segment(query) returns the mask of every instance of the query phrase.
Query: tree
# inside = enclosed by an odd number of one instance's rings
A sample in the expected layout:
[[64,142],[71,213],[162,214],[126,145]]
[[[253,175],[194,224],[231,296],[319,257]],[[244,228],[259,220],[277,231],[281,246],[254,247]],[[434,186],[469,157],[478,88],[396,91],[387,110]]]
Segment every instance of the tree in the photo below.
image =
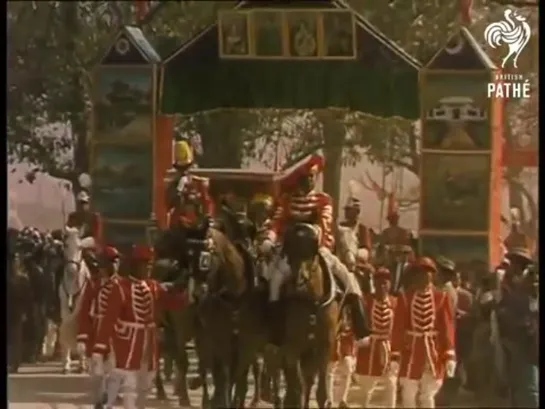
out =
[[[33,168],[26,178],[30,183],[38,171],[73,183],[79,173],[88,170],[88,141],[91,135],[91,111],[92,71],[122,25],[135,22],[133,2],[120,1],[38,2],[15,1],[8,3],[7,19],[9,43],[8,52],[8,89],[7,132],[9,163],[27,162]],[[232,2],[160,2],[140,23],[148,37],[156,44],[159,51],[165,55],[214,20],[217,9],[232,6]],[[65,126],[69,129],[63,135],[58,134]]]

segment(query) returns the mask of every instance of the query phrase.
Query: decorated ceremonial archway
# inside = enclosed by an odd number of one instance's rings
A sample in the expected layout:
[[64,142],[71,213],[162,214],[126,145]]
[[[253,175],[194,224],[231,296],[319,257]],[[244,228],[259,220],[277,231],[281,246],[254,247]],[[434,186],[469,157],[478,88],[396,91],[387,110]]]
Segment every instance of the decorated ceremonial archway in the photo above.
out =
[[174,116],[225,108],[249,109],[253,108],[312,109],[338,108],[365,112],[382,117],[397,116],[417,119],[419,114],[418,93],[418,75],[420,64],[342,2],[330,0],[306,0],[279,7],[277,2],[260,2],[242,1],[232,10],[218,15],[216,21],[169,56],[162,60],[138,28],[124,27],[97,67],[95,75],[95,126],[92,141],[91,169],[94,205],[104,216],[107,241],[122,245],[145,240],[151,217],[164,227],[166,218],[164,177],[171,165]]

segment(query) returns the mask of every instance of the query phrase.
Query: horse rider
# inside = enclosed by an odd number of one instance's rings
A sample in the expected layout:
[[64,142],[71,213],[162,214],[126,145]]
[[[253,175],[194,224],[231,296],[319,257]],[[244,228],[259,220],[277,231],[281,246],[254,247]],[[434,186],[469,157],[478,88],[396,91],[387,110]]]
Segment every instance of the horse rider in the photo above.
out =
[[[265,239],[267,232],[271,225],[271,218],[274,205],[274,201],[271,195],[264,193],[257,193],[251,198],[248,209],[248,218],[254,227],[253,236],[253,243],[254,247]],[[270,278],[265,274],[270,271],[266,267],[266,260],[259,259],[257,263],[257,279],[262,279],[268,282]]]
[[194,226],[202,221],[206,218],[212,218],[214,213],[214,205],[209,193],[209,178],[189,174],[182,177],[180,181],[178,196],[179,204],[169,212],[168,223],[169,228],[175,225],[190,226]]
[[[80,309],[77,318],[78,328],[76,340],[77,340],[77,350],[80,355],[85,355],[89,358],[95,335],[95,332],[100,321],[104,319],[105,310],[107,299],[110,293],[114,280],[118,277],[117,273],[120,255],[117,249],[113,247],[105,246],[102,253],[103,268],[96,269],[94,274],[86,282],[82,290]],[[104,395],[106,391],[106,377],[107,373],[95,373],[94,368],[90,367],[91,385],[91,397],[95,409],[102,409],[104,401]],[[115,403],[116,394],[113,399]]]
[[391,376],[398,375],[400,379],[402,406],[408,408],[435,408],[435,396],[441,387],[445,373],[449,378],[454,376],[456,366],[454,314],[447,296],[445,292],[438,289],[433,285],[434,275],[438,272],[435,262],[426,256],[417,260],[408,271],[411,276],[412,281],[410,289],[400,294],[397,301],[392,332],[391,357],[389,372]]
[[381,258],[384,265],[388,266],[393,276],[391,288],[393,293],[396,295],[403,286],[404,277],[403,276],[405,271],[409,266],[414,257],[414,252],[411,246],[412,236],[408,230],[399,226],[399,214],[396,201],[391,194],[388,199],[388,206],[387,219],[389,226],[382,231],[380,241]]
[[[147,246],[134,245],[131,254],[131,264],[128,277],[119,276],[109,281],[111,288],[109,295],[105,300],[103,319],[99,320],[94,337],[92,349],[92,366],[95,374],[99,375],[104,373],[104,357],[111,350],[115,358],[115,366],[111,372],[110,377],[117,380],[123,387],[123,408],[128,409],[144,409],[146,405],[146,398],[153,381],[158,363],[158,335],[156,325],[156,318],[162,309],[180,309],[187,303],[187,296],[172,285],[162,284],[155,280],[149,278],[153,256],[153,249]],[[108,402],[106,408],[113,408],[112,402]]]
[[[359,217],[361,210],[360,200],[354,197],[349,197],[344,207],[344,215],[345,219],[339,223],[340,229],[346,229],[353,232],[357,241],[357,252],[360,257],[369,259],[372,246],[370,229],[368,228],[359,221]],[[346,264],[350,271],[354,271],[356,255],[348,254],[341,258],[345,264]]]
[[[76,211],[72,212],[68,215],[68,219],[66,225],[70,227],[75,227],[80,229],[80,240],[89,237],[93,237],[95,244],[93,249],[87,249],[83,251],[82,256],[89,268],[92,265],[97,265],[97,255],[96,251],[100,249],[103,235],[102,219],[99,213],[91,210],[90,201],[90,195],[84,189],[76,196]],[[58,288],[63,272],[61,268],[57,275],[56,288]]]
[[366,308],[371,334],[370,345],[359,349],[357,354],[356,377],[363,398],[362,407],[369,407],[372,392],[381,382],[385,388],[384,399],[383,403],[385,407],[392,408],[396,407],[397,376],[388,372],[388,367],[392,334],[392,329],[397,301],[397,297],[390,295],[391,273],[386,267],[379,267],[373,274],[375,293],[365,299]]
[[174,212],[180,206],[181,194],[185,183],[185,179],[187,176],[191,167],[194,166],[194,156],[192,148],[190,144],[187,140],[180,140],[175,142],[173,149],[174,151],[174,161],[172,168],[176,171],[166,190],[166,204],[169,211],[168,213]]
[[[339,260],[332,252],[334,245],[334,236],[332,230],[333,217],[332,200],[329,194],[315,191],[317,174],[323,169],[324,161],[320,155],[311,155],[292,173],[294,187],[279,203],[266,238],[260,245],[260,253],[269,255],[275,244],[281,237],[290,223],[297,222],[314,224],[319,237],[319,253],[325,263],[330,270],[342,283],[346,292],[345,302],[349,305],[357,345],[363,343],[368,334],[361,297],[361,290],[354,275]],[[289,179],[285,182],[290,188]],[[274,279],[269,283],[278,283]],[[279,291],[270,287],[270,291]]]

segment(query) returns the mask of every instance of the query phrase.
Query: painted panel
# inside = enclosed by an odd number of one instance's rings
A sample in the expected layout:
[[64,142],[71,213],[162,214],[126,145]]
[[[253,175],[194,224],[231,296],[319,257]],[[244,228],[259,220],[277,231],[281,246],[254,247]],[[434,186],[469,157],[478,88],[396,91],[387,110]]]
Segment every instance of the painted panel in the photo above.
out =
[[332,58],[355,58],[356,54],[355,23],[354,17],[352,13],[348,11],[332,11],[323,13],[324,51],[324,56]]
[[220,55],[222,58],[239,57],[247,57],[249,54],[249,35],[248,12],[242,11],[230,11],[226,12],[222,12],[219,16],[219,22],[218,26],[219,32]]
[[111,143],[132,143],[152,140],[152,117],[154,88],[153,83],[153,69],[149,67],[109,67],[97,69],[95,83],[95,109],[94,113],[95,127],[95,141],[107,141]]
[[488,236],[468,236],[464,235],[456,236],[426,235],[421,235],[420,239],[420,249],[422,254],[427,256],[436,257],[440,255],[447,257],[458,263],[466,263],[476,261],[484,262],[488,264],[489,251],[488,250]]
[[147,220],[152,212],[152,177],[153,173],[152,164],[152,145],[131,146],[103,145],[95,145],[93,154],[94,162],[92,171],[93,183],[93,202],[95,207],[107,218],[134,219]]
[[287,13],[287,18],[289,38],[289,53],[292,58],[308,58],[317,57],[319,51],[318,42],[318,19],[319,13],[315,11],[296,11]]
[[255,42],[255,57],[281,57],[286,54],[284,51],[283,15],[277,11],[256,11],[258,10],[252,12],[251,16],[254,33],[253,37]]
[[424,112],[428,112],[434,109],[438,109],[445,105],[449,106],[453,105],[462,108],[473,108],[479,110],[475,115],[488,114],[490,103],[487,94],[487,85],[490,80],[490,73],[474,73],[463,72],[455,74],[443,72],[435,72],[424,71],[421,75],[421,95],[422,93],[421,105]]
[[489,218],[490,155],[465,155],[424,153],[422,157],[420,230],[487,231]]
[[131,246],[135,244],[147,244],[147,232],[146,225],[142,224],[143,225],[134,224],[111,222],[106,222],[104,228],[104,233],[107,243],[115,246],[123,250],[130,249]]

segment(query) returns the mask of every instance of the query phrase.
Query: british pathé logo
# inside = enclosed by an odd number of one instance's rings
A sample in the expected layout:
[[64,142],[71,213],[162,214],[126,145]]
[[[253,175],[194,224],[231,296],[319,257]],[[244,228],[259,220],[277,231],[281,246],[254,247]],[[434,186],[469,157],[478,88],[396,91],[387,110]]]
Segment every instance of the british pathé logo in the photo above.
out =
[[[505,68],[507,63],[511,61],[514,68],[518,68],[518,58],[529,42],[531,35],[531,28],[525,17],[510,9],[504,10],[504,19],[490,24],[486,28],[484,32],[484,37],[489,46],[495,49],[504,45],[508,46],[507,54],[502,60],[501,69]],[[493,82],[488,83],[487,90],[487,94],[489,98],[530,98],[530,92],[531,86],[529,80],[519,73],[497,73]]]
[[517,63],[518,58],[528,43],[531,36],[531,29],[525,17],[514,12],[510,9],[506,9],[504,13],[504,19],[500,21],[489,24],[486,28],[484,33],[484,37],[489,46],[493,48],[499,47],[504,44],[508,45],[508,54],[503,58],[501,67],[504,68],[508,60],[513,56],[513,64],[514,68],[518,68]]

